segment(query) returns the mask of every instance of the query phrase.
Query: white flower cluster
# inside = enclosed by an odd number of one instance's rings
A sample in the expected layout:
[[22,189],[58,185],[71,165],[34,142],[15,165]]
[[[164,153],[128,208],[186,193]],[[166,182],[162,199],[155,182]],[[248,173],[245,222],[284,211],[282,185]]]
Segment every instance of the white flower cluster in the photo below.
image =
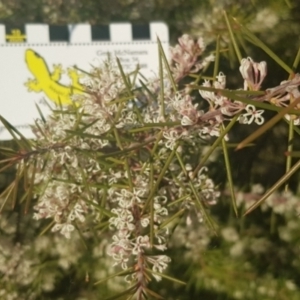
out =
[[[205,209],[215,203],[220,194],[206,173],[207,168],[202,168],[198,173],[192,174],[195,167],[191,153],[196,150],[201,153],[200,138],[220,135],[220,126],[224,120],[246,109],[246,113],[240,117],[244,123],[250,124],[253,120],[260,125],[263,121],[260,110],[256,111],[254,106],[246,106],[240,102],[231,100],[220,93],[200,90],[200,94],[210,104],[207,112],[200,110],[189,93],[189,88],[177,92],[172,85],[166,83],[164,96],[160,97],[160,80],[154,79],[149,85],[147,90],[136,89],[129,76],[125,80],[120,71],[112,62],[107,62],[103,67],[94,69],[90,75],[83,78],[85,94],[74,97],[74,105],[60,109],[54,109],[48,120],[38,120],[33,128],[37,138],[32,151],[22,165],[33,179],[34,191],[37,198],[34,219],[53,219],[52,231],[58,231],[68,239],[75,230],[85,231],[94,224],[106,225],[113,231],[108,253],[123,270],[133,268],[134,272],[126,280],[135,281],[138,287],[137,293],[143,293],[150,274],[158,280],[170,261],[168,256],[156,253],[167,249],[168,229],[166,225],[175,213],[182,209],[188,211],[187,224],[192,222],[191,212],[196,211],[197,218],[201,220]],[[188,74],[202,69],[212,58],[198,60],[205,47],[202,39],[195,41],[185,34],[179,41],[179,45],[171,49],[171,68],[176,82]],[[245,88],[258,89],[265,75],[265,63],[255,64],[251,59],[243,60],[241,69],[246,81]],[[206,80],[202,86],[225,90],[226,79],[224,74],[220,72],[213,84]]]
[[[109,193],[115,203],[117,203],[118,207],[111,210],[116,216],[109,219],[110,227],[113,229],[118,229],[117,233],[113,237],[113,243],[112,243],[108,254],[112,256],[116,262],[115,265],[120,264],[123,269],[128,269],[127,263],[130,258],[138,261],[142,259],[145,250],[151,248],[150,240],[148,235],[142,235],[145,229],[149,227],[150,219],[150,215],[143,215],[140,210],[144,207],[145,201],[149,193],[148,189],[143,186],[143,178],[139,177],[137,179],[137,184],[141,188],[134,189],[132,193],[125,189],[122,189],[120,193],[112,188]],[[153,210],[153,219],[156,224],[160,224],[164,217],[168,215],[168,211],[164,205],[167,201],[167,197],[156,196],[154,197]],[[162,272],[167,266],[166,262],[171,261],[166,255],[156,255],[154,256],[146,256],[145,258],[148,263],[152,264],[153,271],[162,273]],[[154,225],[157,232],[155,235],[157,242],[153,247],[162,251],[167,249],[165,235],[158,235],[158,226]],[[139,184],[138,180],[142,180]],[[137,259],[133,259],[135,255]]]
[[170,63],[174,76],[175,81],[178,81],[190,73],[195,73],[204,68],[210,62],[214,61],[214,56],[210,55],[199,61],[199,56],[203,54],[206,47],[203,38],[200,38],[195,42],[189,35],[185,34],[180,38],[178,39],[179,43],[174,48],[170,48],[171,59]]

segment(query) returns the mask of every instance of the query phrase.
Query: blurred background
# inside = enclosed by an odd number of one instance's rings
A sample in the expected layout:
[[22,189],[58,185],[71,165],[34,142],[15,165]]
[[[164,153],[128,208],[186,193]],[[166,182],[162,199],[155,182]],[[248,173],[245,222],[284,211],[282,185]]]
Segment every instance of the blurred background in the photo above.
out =
[[[153,283],[153,288],[166,299],[211,299],[300,299],[300,221],[299,174],[295,174],[289,181],[290,193],[278,191],[259,208],[247,217],[234,217],[226,184],[226,171],[221,151],[209,161],[210,175],[222,191],[221,200],[211,211],[220,228],[219,235],[215,235],[202,225],[194,228],[179,225],[176,233],[170,243],[170,253],[173,263],[168,271],[170,275],[187,282],[187,286],[180,286],[164,280],[159,283]],[[150,0],[146,1],[128,0],[2,0],[0,4],[0,23],[11,25],[30,23],[64,24],[75,23],[105,24],[122,21],[140,24],[152,21],[164,21],[169,27],[172,46],[184,32],[196,37],[203,36],[209,50],[215,49],[215,38],[220,35],[221,45],[225,50],[220,60],[220,70],[226,74],[229,88],[241,88],[243,82],[238,70],[239,64],[229,43],[229,38],[223,15],[224,10],[245,25],[291,67],[300,45],[300,1],[296,0],[201,0]],[[112,269],[104,254],[108,240],[92,238],[84,246],[79,238],[67,242],[63,237],[53,234],[38,236],[47,223],[34,221],[31,214],[24,214],[23,206],[18,204],[11,210],[8,206],[0,217],[0,299],[102,299],[123,288],[122,278],[94,287],[93,282],[112,273]],[[236,152],[230,152],[233,174],[240,211],[247,207],[284,174],[286,157],[288,126],[282,121],[256,141],[255,146]],[[278,85],[289,76],[262,51],[249,43],[241,36],[239,42],[243,47],[243,57],[251,56],[255,61],[267,60],[268,73],[262,89]],[[239,142],[257,128],[253,126],[236,126],[230,135],[231,142]],[[14,170],[0,174],[0,192],[10,183],[14,175]],[[0,147],[16,147],[11,141],[0,142]],[[300,149],[299,136],[295,136],[294,144],[295,151]]]

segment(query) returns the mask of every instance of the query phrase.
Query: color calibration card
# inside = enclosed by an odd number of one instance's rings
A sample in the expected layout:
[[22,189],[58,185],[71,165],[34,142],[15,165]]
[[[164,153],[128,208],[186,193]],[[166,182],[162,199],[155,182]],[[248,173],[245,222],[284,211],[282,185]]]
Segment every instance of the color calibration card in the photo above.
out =
[[[168,29],[165,23],[154,22],[144,25],[135,25],[128,23],[112,23],[108,25],[101,25],[95,26],[87,24],[80,24],[61,26],[55,26],[44,24],[26,24],[22,26],[10,26],[0,25],[0,114],[21,132],[25,137],[30,138],[34,137],[31,131],[30,126],[39,115],[36,104],[38,104],[44,115],[50,112],[45,100],[51,105],[60,101],[66,105],[69,101],[70,89],[76,92],[76,87],[80,87],[80,71],[73,69],[76,65],[79,69],[89,72],[93,67],[98,67],[110,55],[112,60],[118,57],[125,71],[129,72],[135,70],[138,64],[141,67],[140,71],[143,75],[152,77],[158,73],[158,52],[157,37],[159,38],[166,54],[168,53],[169,41]],[[9,140],[11,136],[0,121],[0,140]]]

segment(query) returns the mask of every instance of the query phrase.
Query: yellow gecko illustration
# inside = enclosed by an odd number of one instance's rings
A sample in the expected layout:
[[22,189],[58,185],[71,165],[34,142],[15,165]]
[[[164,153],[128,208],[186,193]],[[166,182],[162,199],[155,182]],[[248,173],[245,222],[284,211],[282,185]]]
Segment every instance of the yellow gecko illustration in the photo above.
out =
[[50,100],[58,104],[60,103],[63,105],[69,105],[73,103],[70,96],[76,94],[80,94],[83,92],[83,88],[79,81],[79,76],[78,72],[74,69],[68,69],[68,75],[72,82],[70,86],[63,85],[59,82],[61,75],[63,71],[61,65],[53,65],[54,70],[51,74],[49,70],[44,58],[37,53],[31,49],[27,49],[25,55],[25,60],[29,70],[33,75],[35,79],[29,79],[25,84],[28,88],[29,91],[40,92],[44,92]]

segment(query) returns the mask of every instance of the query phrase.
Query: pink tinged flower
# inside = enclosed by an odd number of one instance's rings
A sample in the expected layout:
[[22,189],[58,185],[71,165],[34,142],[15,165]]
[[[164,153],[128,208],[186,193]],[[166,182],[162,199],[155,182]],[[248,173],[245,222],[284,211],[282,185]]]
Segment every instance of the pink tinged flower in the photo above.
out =
[[262,116],[264,110],[256,110],[255,106],[251,105],[247,105],[244,109],[248,112],[246,113],[241,115],[239,118],[240,123],[245,124],[250,124],[254,121],[256,124],[260,125],[264,123],[264,119]]
[[[223,107],[226,101],[228,99],[218,93],[213,91],[209,91],[201,90],[200,88],[199,92],[202,97],[203,98],[208,101],[211,105],[215,107],[219,106]],[[221,71],[216,77],[216,82],[215,80],[213,84],[214,88],[219,89],[224,89],[226,85],[226,77]],[[211,87],[210,81],[206,79],[202,85],[205,87]]]
[[178,39],[179,42],[180,43],[173,48],[170,48],[171,68],[173,72],[176,81],[178,81],[190,72],[197,72],[214,59],[212,55],[203,60],[198,63],[198,56],[202,55],[204,50],[205,50],[205,46],[202,37],[196,41],[191,37],[186,34]]
[[[200,88],[199,92],[202,98],[210,102],[214,102],[215,96],[214,92],[210,91],[202,90]],[[202,85],[204,87],[211,87],[210,81],[209,80],[205,80]]]
[[220,110],[224,115],[231,116],[235,115],[240,112],[244,109],[245,105],[239,101],[236,101],[232,102],[225,98],[224,99],[224,106],[220,108]]
[[170,47],[170,55],[172,59],[173,60],[177,62],[180,62],[181,60],[181,58],[184,53],[183,49],[178,45],[177,44],[174,48]]
[[204,50],[205,50],[205,46],[202,38],[199,38],[197,42],[194,41],[188,34],[184,34],[183,36],[178,39],[178,41],[181,47],[188,53],[192,56],[197,56],[201,55]]
[[196,69],[199,70],[206,67],[209,63],[215,61],[215,56],[212,54],[209,55],[203,59],[200,63],[196,64]]
[[242,59],[240,68],[239,69],[244,80],[244,89],[259,90],[262,83],[267,73],[267,66],[265,61],[263,61],[259,63],[253,61],[252,58],[249,57],[245,59]]

